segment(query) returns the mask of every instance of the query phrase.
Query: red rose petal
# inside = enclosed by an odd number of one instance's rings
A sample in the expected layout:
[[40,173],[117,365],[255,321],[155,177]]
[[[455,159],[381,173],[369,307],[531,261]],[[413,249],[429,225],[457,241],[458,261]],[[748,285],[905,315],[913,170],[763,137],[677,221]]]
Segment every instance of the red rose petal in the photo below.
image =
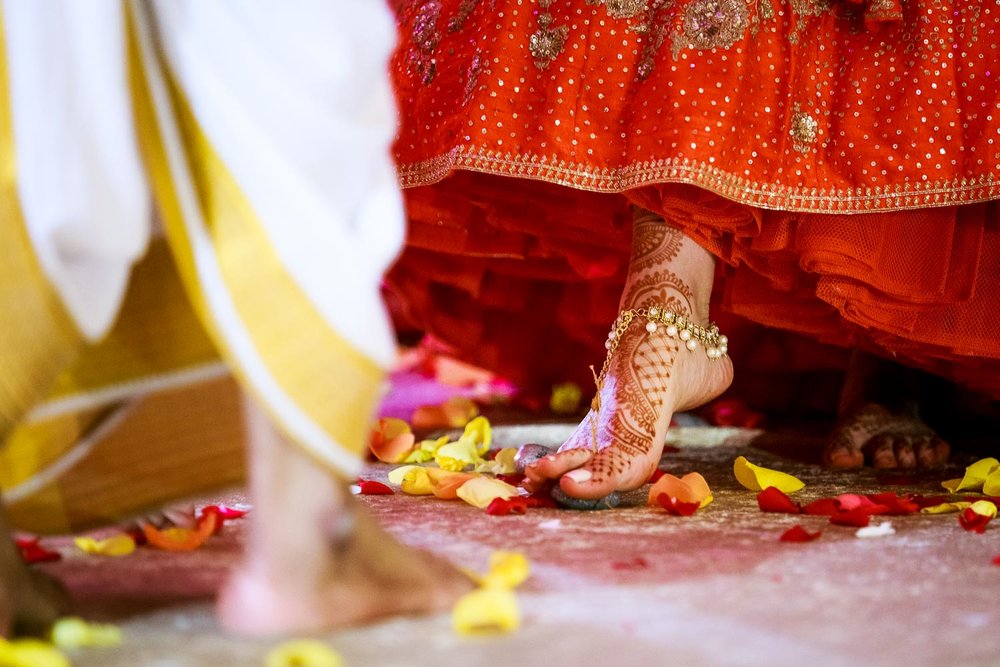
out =
[[886,493],[870,494],[866,496],[878,506],[887,508],[882,514],[891,515],[908,515],[918,513],[921,507],[909,497],[901,497],[894,493],[890,492],[884,492]]
[[997,556],[992,559],[992,564],[999,566],[1000,566],[1000,556]]
[[527,500],[522,497],[514,497],[509,499],[499,498],[494,498],[486,509],[487,514],[495,516],[504,516],[512,514],[523,515],[527,512]]
[[658,480],[664,476],[665,472],[656,467],[652,473],[646,483],[649,484],[655,484]]
[[557,502],[549,495],[545,493],[537,493],[524,497],[527,508],[543,508],[556,509],[560,507]]
[[808,542],[816,539],[821,536],[822,531],[811,533],[805,530],[802,526],[797,524],[783,533],[780,537],[780,541],[787,542]]
[[660,493],[656,498],[656,502],[668,512],[668,514],[678,516],[692,516],[699,508],[699,503],[694,502],[690,503],[682,502],[664,493]]
[[637,557],[627,560],[612,561],[611,565],[612,569],[622,571],[628,571],[632,570],[645,569],[649,567],[648,562],[642,557]]
[[966,508],[959,515],[958,519],[960,524],[965,530],[975,532],[980,534],[984,533],[987,525],[990,521],[991,517],[978,514],[970,508]]
[[495,478],[513,486],[520,486],[526,476],[523,474],[498,474]]
[[210,505],[202,508],[201,512],[213,511],[219,514],[219,518],[225,521],[232,520],[244,517],[248,512],[248,510],[243,510],[225,505],[218,504],[214,505]]
[[841,511],[839,503],[835,498],[822,498],[808,504],[802,508],[802,512],[809,515],[832,516]]
[[15,544],[19,550],[23,561],[29,564],[58,561],[62,559],[62,555],[58,552],[49,550],[41,546],[38,537],[16,537]]
[[869,508],[860,507],[849,511],[836,513],[830,517],[830,523],[836,525],[854,527],[864,527],[869,525],[871,513],[866,510]]
[[393,495],[394,493],[393,489],[381,482],[369,480],[361,480],[358,484],[361,495]]
[[947,496],[940,495],[927,497],[925,496],[916,495],[910,497],[910,501],[917,505],[919,509],[939,505],[947,502],[951,502],[951,499]]
[[802,512],[801,506],[793,502],[786,494],[775,487],[769,486],[758,494],[757,499],[760,510],[764,512],[771,512],[797,514]]

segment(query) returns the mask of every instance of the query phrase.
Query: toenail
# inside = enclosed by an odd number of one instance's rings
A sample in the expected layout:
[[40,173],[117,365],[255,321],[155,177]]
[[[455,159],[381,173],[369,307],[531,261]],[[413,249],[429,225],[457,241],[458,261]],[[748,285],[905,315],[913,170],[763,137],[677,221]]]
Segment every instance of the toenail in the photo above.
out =
[[555,461],[556,459],[557,458],[553,455],[549,455],[543,458],[547,459],[545,460],[551,461]]
[[565,474],[564,476],[577,483],[581,483],[590,480],[593,476],[591,471],[586,469],[575,469]]

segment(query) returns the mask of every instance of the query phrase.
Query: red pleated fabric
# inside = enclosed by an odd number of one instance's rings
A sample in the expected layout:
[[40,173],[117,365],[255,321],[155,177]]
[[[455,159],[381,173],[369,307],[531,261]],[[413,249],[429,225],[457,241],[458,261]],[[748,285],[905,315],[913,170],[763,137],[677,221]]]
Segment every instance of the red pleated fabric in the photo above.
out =
[[392,63],[403,122],[395,150],[411,219],[409,245],[387,280],[410,321],[454,345],[465,357],[530,385],[590,377],[587,365],[601,362],[607,326],[614,319],[628,257],[630,202],[658,213],[721,259],[716,300],[724,311],[823,342],[871,350],[1000,396],[1000,338],[993,327],[1000,304],[1000,234],[995,197],[1000,196],[1000,106],[994,72],[1000,14],[991,4],[931,1],[745,0],[397,0],[402,42]]

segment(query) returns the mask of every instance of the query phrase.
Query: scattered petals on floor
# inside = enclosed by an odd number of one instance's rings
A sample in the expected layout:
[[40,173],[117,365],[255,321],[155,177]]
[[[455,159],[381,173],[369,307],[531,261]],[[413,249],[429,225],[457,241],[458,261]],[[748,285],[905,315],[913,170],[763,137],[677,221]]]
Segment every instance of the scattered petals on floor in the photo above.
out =
[[492,474],[497,476],[504,475],[511,475],[516,473],[515,457],[517,453],[517,448],[503,448],[496,452],[495,456],[490,460],[479,463],[475,468],[477,472]]
[[209,512],[202,515],[198,520],[197,527],[193,530],[174,527],[161,530],[148,523],[143,525],[143,532],[149,544],[161,550],[179,552],[192,551],[202,546],[206,540],[214,534],[219,524],[219,515],[213,512]]
[[59,552],[47,549],[40,544],[40,538],[35,536],[23,536],[15,538],[15,545],[19,550],[23,561],[28,564],[59,561],[63,558]]
[[812,541],[820,537],[822,533],[822,531],[811,533],[806,530],[800,525],[797,524],[784,532],[779,539],[784,542],[807,542]]
[[757,499],[760,510],[764,512],[786,513],[791,514],[798,514],[802,512],[802,508],[800,504],[794,503],[785,493],[774,487],[769,486],[758,494]]
[[960,491],[982,490],[986,482],[992,475],[1000,470],[1000,461],[991,457],[981,459],[968,466],[963,477],[942,482],[942,487],[952,493],[956,493]]
[[1000,467],[991,472],[984,482],[982,489],[983,493],[992,496],[1000,496]]
[[400,487],[403,492],[410,495],[433,495],[433,487],[428,474],[428,469],[417,465],[406,465],[392,470],[388,475],[389,482]]
[[509,499],[518,495],[518,489],[499,480],[483,477],[479,477],[467,481],[458,488],[457,496],[472,506],[482,509],[486,509],[494,499],[499,498]]
[[479,583],[484,588],[494,588],[513,589],[519,586],[529,578],[531,569],[529,561],[523,554],[518,552],[497,551],[491,554],[489,568],[486,574],[481,577]]
[[265,667],[343,667],[344,661],[338,653],[321,641],[309,639],[298,639],[285,642],[272,649],[267,655],[265,661]]
[[687,512],[689,505],[694,505],[694,510],[704,507],[714,500],[710,488],[702,475],[696,472],[686,474],[680,478],[670,474],[663,474],[651,487],[648,494],[647,504],[651,506],[661,506],[670,513],[688,516],[694,512]]
[[437,450],[434,460],[439,467],[445,470],[460,472],[471,466],[474,466],[482,460],[476,445],[472,440],[463,439],[443,445]]
[[432,488],[432,493],[438,498],[448,500],[454,500],[459,498],[458,491],[465,483],[480,476],[479,474],[475,473],[454,472],[432,468],[425,469]]
[[972,502],[960,501],[958,502],[945,502],[925,507],[919,511],[923,514],[939,514],[960,512],[966,508],[971,507]]
[[10,640],[0,638],[0,664],[4,667],[70,667],[70,661],[58,648],[46,642],[36,639],[29,638]]
[[523,497],[514,497],[509,499],[501,498],[496,498],[490,502],[486,509],[486,513],[493,516],[524,515],[527,511],[527,498]]
[[858,538],[876,538],[889,536],[895,534],[895,530],[890,521],[885,521],[877,525],[871,525],[864,527],[858,529],[855,534]]
[[997,514],[997,508],[992,502],[984,501],[978,501],[973,503],[959,514],[959,523],[965,530],[981,534],[985,532],[986,527]]
[[747,489],[758,492],[768,487],[774,487],[785,493],[793,493],[802,489],[805,485],[801,480],[789,474],[755,465],[751,463],[744,457],[740,456],[734,461],[734,473],[738,481]]
[[394,495],[392,488],[380,482],[371,480],[366,480],[360,479],[357,483],[361,495]]
[[612,570],[626,571],[630,571],[646,569],[650,566],[648,562],[644,557],[637,556],[630,559],[622,560],[612,561],[611,566]]
[[452,613],[453,629],[460,635],[505,634],[515,631],[520,627],[521,617],[515,593],[509,589],[477,589],[461,597],[456,604]]
[[53,626],[50,632],[50,637],[53,644],[59,648],[67,651],[80,648],[95,647],[113,647],[122,644],[122,634],[121,629],[114,625],[108,624],[90,623],[78,617],[67,617],[58,620]]
[[88,536],[84,536],[75,538],[74,543],[79,550],[92,555],[115,556],[124,556],[132,554],[136,548],[136,544],[134,540],[130,535],[124,534],[119,534],[106,539],[96,539]]
[[389,463],[400,463],[415,449],[415,438],[410,426],[406,421],[396,418],[386,417],[377,420],[370,433],[369,442],[369,448],[378,460]]

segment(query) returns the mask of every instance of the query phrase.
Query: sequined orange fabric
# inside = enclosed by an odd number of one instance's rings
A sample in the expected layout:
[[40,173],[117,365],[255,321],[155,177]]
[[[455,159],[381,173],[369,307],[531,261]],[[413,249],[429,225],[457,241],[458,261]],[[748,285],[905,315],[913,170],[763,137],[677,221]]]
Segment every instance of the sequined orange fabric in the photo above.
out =
[[[932,0],[396,0],[402,41],[392,64],[403,117],[396,153],[411,212],[413,242],[391,278],[418,321],[462,346],[459,328],[536,300],[566,316],[538,313],[522,318],[527,331],[551,322],[550,331],[575,340],[596,360],[601,353],[589,333],[613,320],[627,252],[627,200],[657,211],[726,261],[724,303],[752,319],[844,345],[860,345],[962,379],[969,374],[955,369],[971,359],[1000,358],[1000,344],[988,332],[989,314],[1000,308],[996,208],[986,202],[1000,196],[1000,101],[995,82],[1000,11],[995,3]],[[483,328],[465,334],[480,362],[514,359],[524,351]],[[463,314],[449,318],[443,294],[467,300]],[[506,295],[503,307],[483,300],[490,292]],[[552,367],[561,353],[537,353]]]

